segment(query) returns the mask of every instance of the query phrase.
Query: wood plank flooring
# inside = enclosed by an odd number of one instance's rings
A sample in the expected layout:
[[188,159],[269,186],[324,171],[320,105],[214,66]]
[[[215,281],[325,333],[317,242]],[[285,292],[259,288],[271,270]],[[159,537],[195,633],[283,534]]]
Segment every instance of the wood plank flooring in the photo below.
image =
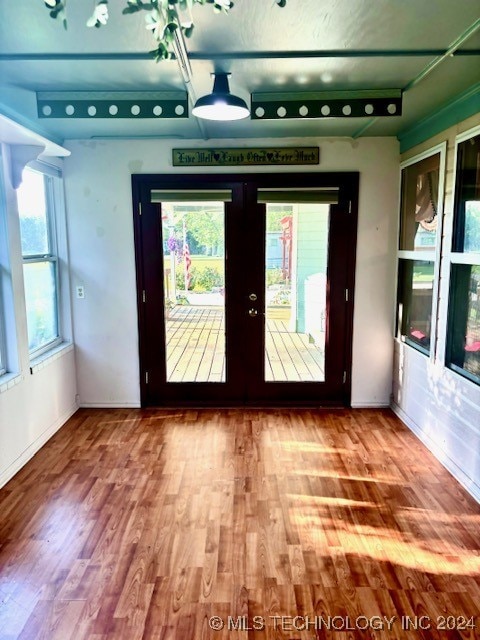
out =
[[223,310],[212,307],[202,307],[178,306],[169,312],[169,316],[166,321],[167,358],[167,381],[172,382],[225,382],[225,326]]
[[[178,306],[170,311],[166,323],[167,357],[167,381],[172,382],[225,382],[225,326],[223,310],[215,307],[200,307]],[[265,379],[269,381],[285,381],[300,382],[325,380],[323,350],[309,343],[307,335],[290,331],[283,319],[267,318],[266,326]]]
[[321,382],[325,381],[324,366],[324,350],[309,342],[307,334],[295,332],[289,329],[285,321],[267,317],[266,323],[265,350],[265,381],[274,381],[308,382],[312,381]]
[[149,640],[393,639],[469,639],[480,638],[480,507],[389,410],[161,410],[80,410],[0,493],[0,639]]

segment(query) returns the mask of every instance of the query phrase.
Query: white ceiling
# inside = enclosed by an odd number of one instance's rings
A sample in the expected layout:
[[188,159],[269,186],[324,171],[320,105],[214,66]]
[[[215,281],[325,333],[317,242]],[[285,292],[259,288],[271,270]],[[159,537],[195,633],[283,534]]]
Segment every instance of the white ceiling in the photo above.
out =
[[[468,38],[453,57],[447,57],[424,78],[404,93],[403,115],[389,118],[294,119],[269,121],[247,120],[229,123],[201,123],[192,115],[187,119],[37,119],[36,91],[160,91],[187,90],[197,97],[211,92],[213,71],[231,72],[230,89],[248,102],[250,93],[407,88],[440,53],[445,51],[480,19],[480,0],[300,0],[287,0],[286,8],[280,8],[271,0],[238,0],[229,15],[214,14],[210,4],[194,8],[195,29],[193,37],[186,41],[193,73],[192,82],[186,87],[176,61],[155,62],[147,58],[141,59],[154,45],[141,14],[121,16],[126,0],[109,0],[110,21],[98,30],[84,26],[94,4],[88,0],[68,1],[69,30],[50,18],[42,0],[0,0],[0,84],[2,109],[8,115],[17,114],[58,140],[70,138],[151,136],[181,138],[340,136],[355,136],[364,128],[366,135],[398,135],[480,81],[480,29]],[[359,54],[373,51],[382,52],[377,57]],[[467,49],[476,55],[463,55]]]

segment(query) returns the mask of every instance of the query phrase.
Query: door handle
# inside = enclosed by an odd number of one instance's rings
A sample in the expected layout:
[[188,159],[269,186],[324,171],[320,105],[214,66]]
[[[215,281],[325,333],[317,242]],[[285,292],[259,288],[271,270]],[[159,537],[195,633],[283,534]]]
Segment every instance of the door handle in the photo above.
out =
[[258,315],[258,311],[256,309],[252,308],[250,309],[249,309],[248,313],[250,317],[254,317]]
[[257,295],[255,293],[251,293],[250,295],[249,293],[249,297],[248,295],[250,301],[256,301],[257,299]]

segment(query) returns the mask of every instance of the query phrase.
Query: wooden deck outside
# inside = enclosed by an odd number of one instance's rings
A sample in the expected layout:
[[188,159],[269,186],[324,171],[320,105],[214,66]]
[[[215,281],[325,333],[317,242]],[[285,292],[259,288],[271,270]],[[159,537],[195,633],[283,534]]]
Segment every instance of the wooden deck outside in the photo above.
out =
[[225,382],[225,352],[224,315],[222,310],[216,307],[204,307],[176,306],[170,313],[166,323],[167,357],[167,381],[172,382]]
[[[169,314],[166,324],[167,350],[167,381],[172,382],[225,382],[225,327],[223,310],[217,307],[176,306]],[[296,382],[324,380],[324,360],[322,351],[310,343],[306,335],[289,331],[286,322],[279,318],[267,318],[266,353],[265,380],[270,381],[291,381]]]

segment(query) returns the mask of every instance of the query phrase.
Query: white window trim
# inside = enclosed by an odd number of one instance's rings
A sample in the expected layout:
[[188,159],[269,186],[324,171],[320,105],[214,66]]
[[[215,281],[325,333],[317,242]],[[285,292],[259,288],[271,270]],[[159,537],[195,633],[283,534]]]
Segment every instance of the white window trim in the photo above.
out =
[[476,252],[463,253],[456,252],[452,252],[449,257],[450,259],[450,264],[466,264],[476,266],[480,265],[480,253]]
[[22,265],[43,262],[52,262],[55,266],[55,277],[56,285],[55,289],[56,297],[56,309],[57,335],[54,339],[29,352],[30,363],[36,363],[45,355],[47,356],[64,343],[63,330],[61,300],[62,300],[61,289],[60,258],[58,249],[57,230],[57,210],[55,192],[56,192],[54,180],[56,178],[62,179],[62,173],[60,169],[51,165],[37,161],[32,161],[27,164],[25,168],[34,171],[43,175],[45,186],[45,192],[49,245],[49,253],[36,255],[22,256]]
[[10,259],[8,245],[7,216],[7,208],[4,179],[3,163],[4,159],[2,146],[0,143],[0,250],[0,383],[3,385],[9,376],[12,357],[9,358],[9,345],[7,341],[9,337],[7,315],[11,311],[8,307],[7,292],[8,284],[5,280],[10,278],[9,274],[10,270]]
[[476,125],[476,126],[460,134],[455,137],[455,154],[454,158],[455,162],[454,167],[454,177],[456,180],[456,164],[458,149],[458,145],[463,142],[470,139],[470,138],[475,137],[480,133],[480,125]]
[[[6,358],[6,345],[4,325],[4,317],[3,302],[0,309],[0,379],[7,373]],[[0,284],[0,302],[2,302],[1,283]]]
[[22,374],[8,372],[0,377],[0,394],[4,393],[16,385],[23,381],[24,378]]
[[67,353],[74,350],[74,345],[70,342],[63,341],[49,349],[49,350],[34,358],[30,362],[30,373],[33,374],[42,369],[52,362],[58,359]]
[[[5,326],[5,316],[4,299],[2,290],[2,286],[1,277],[0,278],[0,380],[7,372],[7,348]],[[3,266],[0,262],[0,270],[3,270]],[[0,226],[4,226],[2,224],[3,220],[0,220]],[[0,216],[2,215],[0,211]]]

